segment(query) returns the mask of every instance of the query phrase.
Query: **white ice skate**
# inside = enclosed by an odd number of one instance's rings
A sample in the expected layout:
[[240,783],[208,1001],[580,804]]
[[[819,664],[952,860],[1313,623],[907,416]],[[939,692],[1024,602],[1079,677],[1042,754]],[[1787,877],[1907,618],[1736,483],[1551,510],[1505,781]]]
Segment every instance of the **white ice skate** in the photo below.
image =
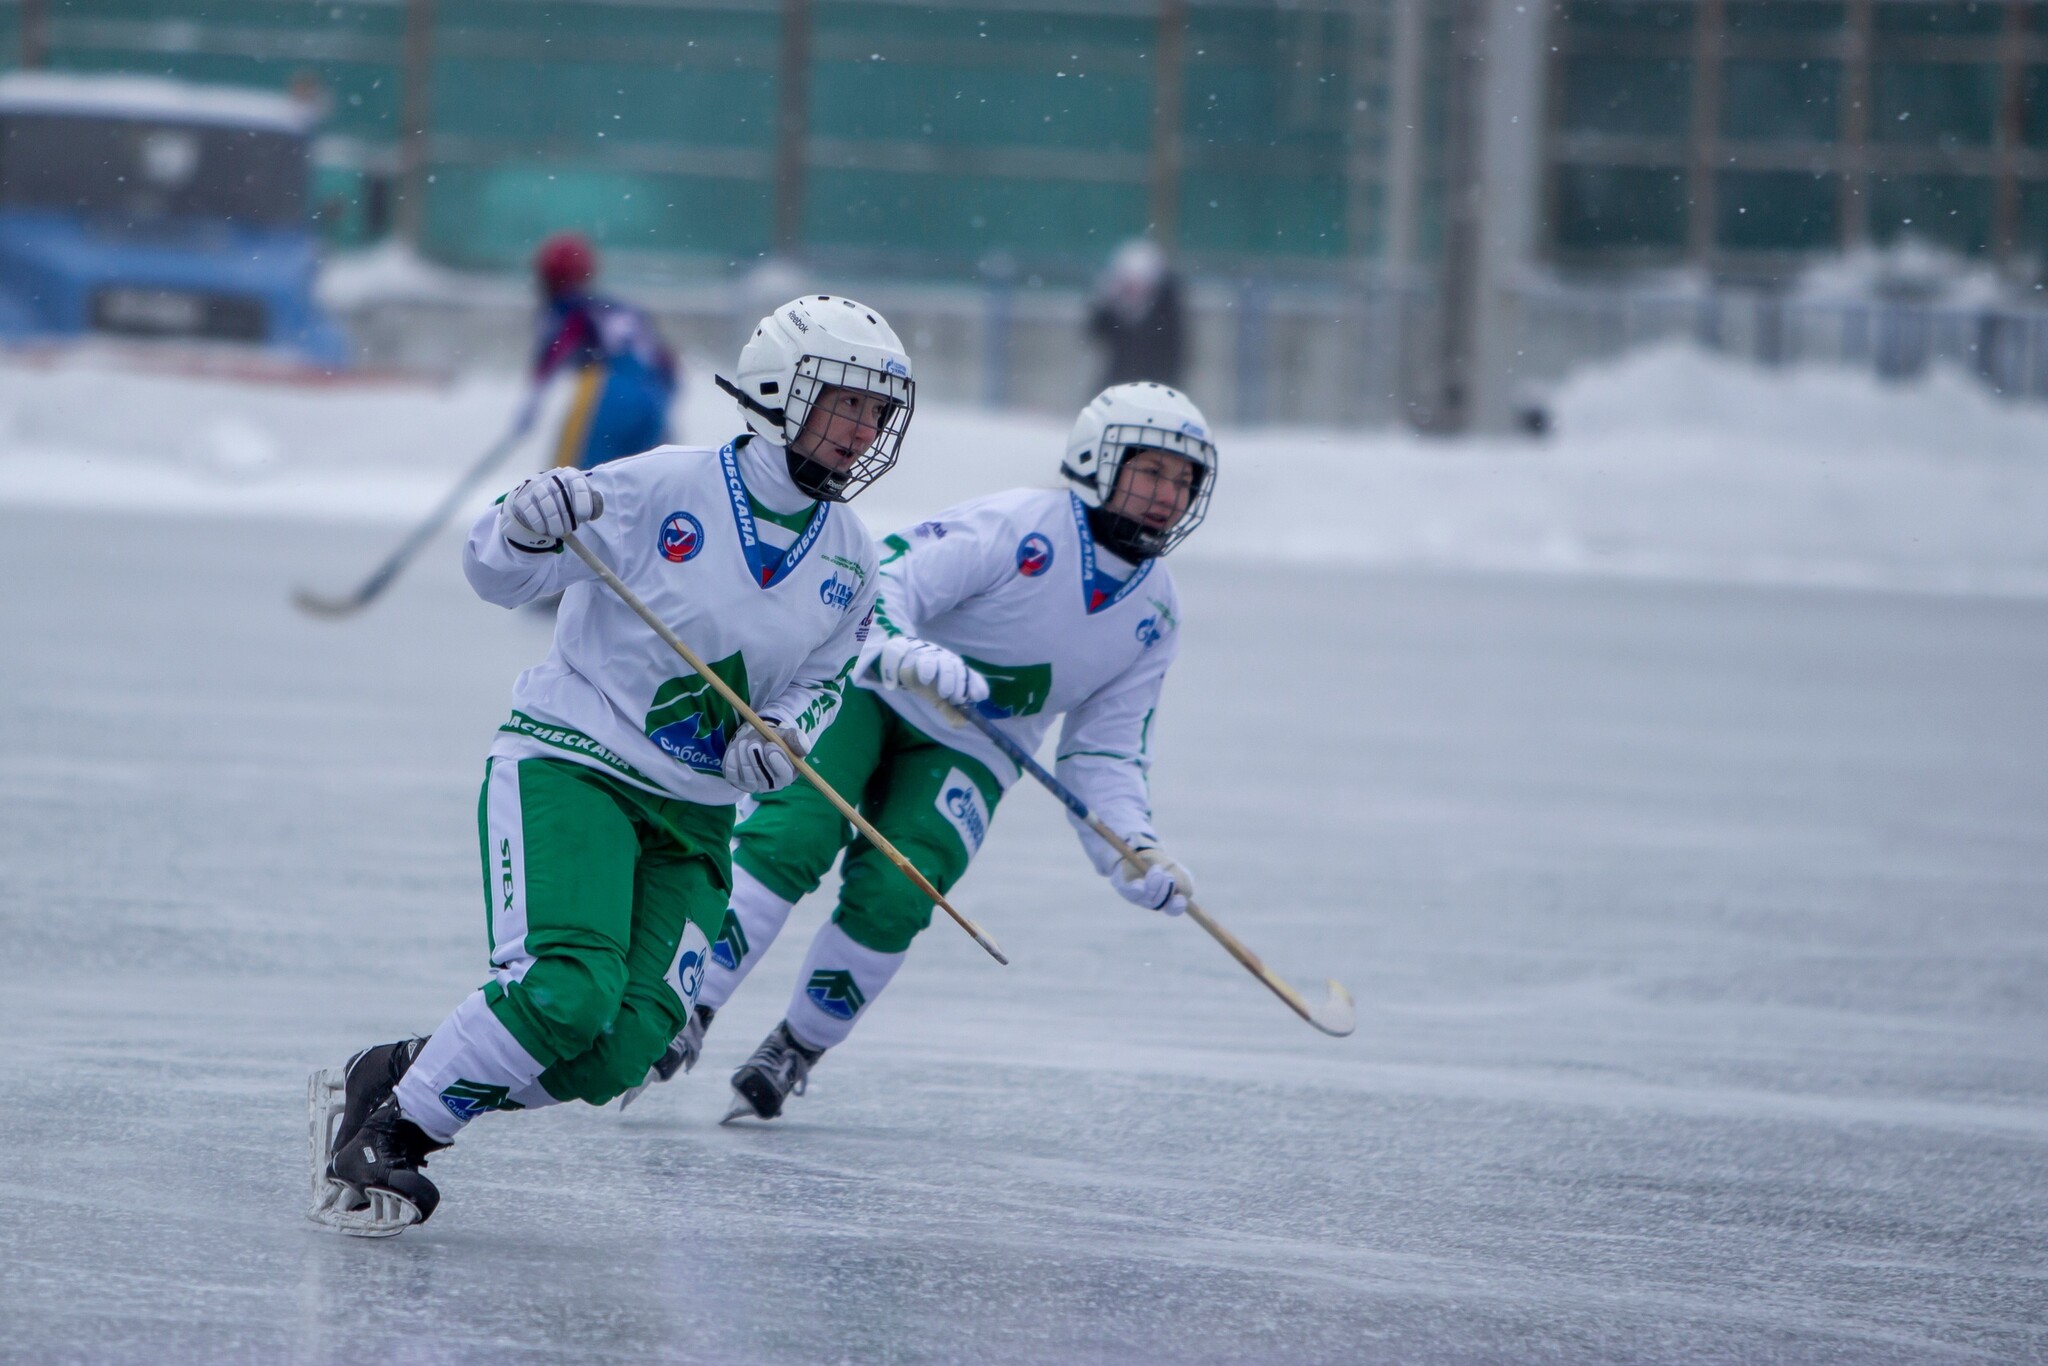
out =
[[311,1221],[349,1236],[382,1238],[394,1236],[422,1220],[419,1209],[410,1201],[390,1191],[358,1189],[328,1175],[346,1106],[346,1068],[332,1068],[314,1072],[309,1079],[308,1099],[312,1165],[312,1203],[306,1214]]

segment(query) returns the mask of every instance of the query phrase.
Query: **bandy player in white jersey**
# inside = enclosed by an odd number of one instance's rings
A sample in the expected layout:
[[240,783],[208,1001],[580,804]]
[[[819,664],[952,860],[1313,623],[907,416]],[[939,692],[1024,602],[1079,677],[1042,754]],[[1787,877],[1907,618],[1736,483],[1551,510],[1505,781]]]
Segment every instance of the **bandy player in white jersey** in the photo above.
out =
[[[993,743],[943,710],[978,706],[1029,753],[1062,716],[1056,774],[1144,859],[1134,868],[1078,821],[1074,824],[1094,865],[1128,901],[1178,915],[1194,891],[1188,872],[1158,845],[1146,785],[1151,721],[1183,624],[1174,586],[1162,558],[1204,519],[1218,463],[1204,417],[1182,393],[1154,382],[1109,387],[1080,412],[1061,468],[1069,488],[1016,490],[966,502],[885,540],[875,622],[841,712],[810,761],[840,793],[863,793],[862,812],[941,890],[952,887],[982,845],[1001,794],[1021,773]],[[732,1078],[736,1096],[728,1118],[774,1118],[826,1049],[842,1042],[894,976],[933,908],[811,789],[792,786],[762,797],[736,829],[732,910],[711,946],[711,964],[688,1026],[648,1076],[657,1081],[694,1065],[710,1021],[781,930],[795,902],[814,889],[845,847],[841,897],[833,917],[813,938],[783,1020]]]
[[558,469],[523,483],[473,527],[464,570],[481,597],[508,609],[559,592],[562,604],[547,659],[521,675],[487,763],[479,813],[489,944],[488,976],[428,1037],[377,1046],[312,1079],[315,1221],[354,1235],[387,1236],[432,1216],[440,1195],[420,1167],[478,1114],[579,1101],[600,1106],[639,1082],[686,1023],[728,908],[734,802],[792,782],[789,756],[750,727],[563,543],[571,531],[801,754],[834,721],[871,621],[878,557],[869,533],[843,503],[893,464],[914,400],[907,356],[880,315],[847,299],[811,295],[764,317],[725,390],[741,403],[749,430],[721,448],[662,447],[586,470]]

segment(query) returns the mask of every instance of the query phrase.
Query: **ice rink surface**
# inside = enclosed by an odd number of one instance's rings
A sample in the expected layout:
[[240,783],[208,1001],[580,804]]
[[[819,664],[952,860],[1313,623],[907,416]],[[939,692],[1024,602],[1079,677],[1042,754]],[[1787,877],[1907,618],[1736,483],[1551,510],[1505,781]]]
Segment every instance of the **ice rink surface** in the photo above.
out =
[[1194,927],[1134,912],[1094,879],[1049,797],[1014,788],[959,899],[1013,955],[1002,970],[944,922],[785,1121],[720,1129],[726,1075],[781,1013],[818,897],[711,1030],[706,1065],[622,1115],[576,1107],[482,1120],[431,1167],[446,1197],[432,1223],[389,1243],[343,1240],[306,1223],[305,1075],[362,1045],[429,1028],[481,977],[484,937],[474,843],[475,782],[515,671],[542,653],[546,623],[471,599],[448,541],[371,613],[337,626],[295,616],[286,589],[348,584],[394,539],[391,528],[16,509],[1,547],[10,587],[0,602],[0,1357],[13,1361],[1558,1361],[2020,1361],[2048,1354],[2048,602],[1382,569],[1182,565],[1190,629],[1157,734],[1160,827],[1202,880],[1203,901],[1285,975],[1347,980],[1360,1002],[1356,1036],[1326,1040],[1289,1015]]

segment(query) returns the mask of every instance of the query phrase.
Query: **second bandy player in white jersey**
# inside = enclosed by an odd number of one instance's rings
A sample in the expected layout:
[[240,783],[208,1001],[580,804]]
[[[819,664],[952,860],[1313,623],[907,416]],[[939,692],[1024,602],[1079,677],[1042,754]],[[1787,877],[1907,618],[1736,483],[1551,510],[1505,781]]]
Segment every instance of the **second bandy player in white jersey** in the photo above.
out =
[[[1186,869],[1158,846],[1147,790],[1151,720],[1183,626],[1175,586],[1162,558],[1204,519],[1218,463],[1203,414],[1176,389],[1142,382],[1107,388],[1078,415],[1061,468],[1067,488],[1013,490],[964,503],[884,540],[875,623],[840,714],[809,761],[842,794],[863,793],[862,812],[941,890],[952,887],[983,844],[998,800],[1020,772],[985,736],[945,714],[947,708],[978,707],[1029,752],[1062,717],[1056,774],[1141,855],[1145,866],[1133,867],[1076,821],[1087,856],[1123,897],[1145,908],[1178,915],[1194,889]],[[780,932],[794,903],[813,889],[845,848],[841,897],[832,919],[813,938],[783,1019],[734,1078],[732,1117],[774,1118],[826,1049],[842,1042],[896,973],[933,907],[812,789],[795,786],[764,795],[735,831],[732,909],[711,946],[711,963],[689,1023],[648,1077],[663,1080],[694,1065],[711,1019]]]
[[881,316],[848,299],[809,295],[764,318],[723,388],[741,404],[749,430],[719,449],[665,446],[588,470],[557,469],[523,483],[473,527],[463,567],[479,597],[508,608],[560,591],[564,595],[548,657],[521,675],[488,759],[478,812],[490,951],[486,982],[466,995],[430,1036],[370,1047],[311,1081],[316,1221],[350,1234],[387,1237],[432,1216],[440,1194],[420,1168],[478,1115],[578,1100],[600,1106],[639,1082],[686,1023],[728,908],[734,805],[741,795],[768,792],[796,778],[789,756],[751,727],[565,545],[573,533],[801,754],[829,730],[870,627],[878,558],[870,534],[842,503],[891,466],[915,399],[907,355]]

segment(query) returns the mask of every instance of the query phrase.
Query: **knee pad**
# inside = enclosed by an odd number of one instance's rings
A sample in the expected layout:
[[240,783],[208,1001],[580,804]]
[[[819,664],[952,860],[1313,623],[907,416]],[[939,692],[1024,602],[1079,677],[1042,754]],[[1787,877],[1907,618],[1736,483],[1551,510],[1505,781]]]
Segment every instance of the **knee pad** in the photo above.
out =
[[930,925],[936,907],[926,895],[870,847],[861,849],[861,857],[850,858],[844,872],[840,905],[832,920],[857,944],[880,953],[903,953],[918,934]]
[[539,957],[517,985],[516,994],[527,1011],[545,1024],[561,1056],[571,1056],[592,1046],[614,1023],[624,998],[627,976],[624,959],[615,955],[551,952]]

